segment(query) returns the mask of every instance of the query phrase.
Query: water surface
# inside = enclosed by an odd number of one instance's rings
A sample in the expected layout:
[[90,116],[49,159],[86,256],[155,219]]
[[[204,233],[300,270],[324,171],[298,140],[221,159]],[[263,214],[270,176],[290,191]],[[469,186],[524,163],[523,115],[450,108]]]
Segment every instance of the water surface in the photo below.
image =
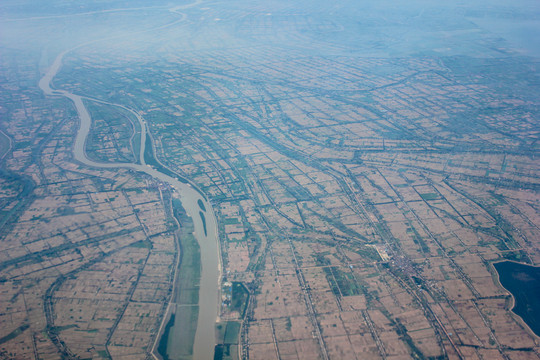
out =
[[522,318],[535,334],[540,336],[540,268],[509,261],[506,261],[493,264],[499,275],[499,279],[503,287],[511,293],[514,298],[514,304],[512,311]]

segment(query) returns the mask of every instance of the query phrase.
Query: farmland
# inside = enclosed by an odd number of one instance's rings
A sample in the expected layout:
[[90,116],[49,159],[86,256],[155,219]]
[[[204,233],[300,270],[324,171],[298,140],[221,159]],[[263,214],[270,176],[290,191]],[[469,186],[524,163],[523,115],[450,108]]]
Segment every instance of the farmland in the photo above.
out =
[[[368,6],[345,1],[340,6],[317,1],[255,3],[246,1],[170,4],[158,1],[155,6],[125,9],[114,1],[107,8],[90,1],[81,10],[62,3],[47,9],[3,5],[2,16],[11,29],[1,41],[0,76],[0,358],[192,358],[198,314],[209,312],[199,305],[199,279],[205,268],[193,226],[201,222],[205,235],[212,234],[214,213],[219,243],[219,307],[215,327],[216,359],[538,359],[540,339],[511,308],[512,298],[499,282],[493,263],[508,260],[533,265],[540,264],[540,197],[538,56],[534,42],[525,47],[488,26],[489,19],[505,18],[509,10],[496,4],[480,22],[478,13],[484,4],[478,0],[461,10],[417,1],[395,10],[385,2]],[[72,102],[62,93],[81,96],[92,122],[84,147],[87,159],[102,164],[142,164],[193,188],[201,198],[191,219],[179,203],[183,195],[172,184],[130,167],[90,166],[75,159],[73,145],[82,118]],[[62,94],[45,95],[37,84],[63,50],[62,66],[50,84]],[[512,19],[534,17],[540,10],[534,5],[512,5]]]

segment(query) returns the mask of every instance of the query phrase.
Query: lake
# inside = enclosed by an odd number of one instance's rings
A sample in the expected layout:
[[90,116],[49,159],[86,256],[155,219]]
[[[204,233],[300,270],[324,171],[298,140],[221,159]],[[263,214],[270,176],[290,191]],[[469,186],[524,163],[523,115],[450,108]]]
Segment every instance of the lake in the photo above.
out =
[[495,263],[494,266],[499,275],[499,279],[503,287],[509,291],[513,295],[515,302],[512,311],[521,317],[524,321],[531,329],[535,334],[540,336],[540,268],[532,266],[509,261]]

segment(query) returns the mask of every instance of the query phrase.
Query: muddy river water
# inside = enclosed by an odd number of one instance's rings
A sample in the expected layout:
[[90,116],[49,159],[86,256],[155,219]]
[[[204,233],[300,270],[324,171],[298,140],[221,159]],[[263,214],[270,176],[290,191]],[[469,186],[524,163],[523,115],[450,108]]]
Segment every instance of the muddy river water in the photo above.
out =
[[[183,207],[194,223],[194,234],[200,247],[201,264],[202,264],[199,295],[199,308],[197,326],[194,345],[194,360],[206,360],[213,359],[215,339],[215,324],[218,314],[218,299],[220,272],[220,262],[216,218],[211,205],[192,184],[182,182],[144,163],[144,147],[152,145],[145,142],[146,138],[146,123],[137,112],[119,104],[106,103],[128,110],[136,116],[141,128],[141,147],[139,155],[139,163],[104,163],[91,160],[86,154],[85,145],[91,127],[92,119],[83,101],[83,97],[64,90],[57,90],[50,87],[51,82],[62,66],[62,60],[67,51],[57,55],[55,60],[38,84],[45,95],[60,96],[70,99],[75,106],[80,120],[80,126],[76,135],[73,149],[74,159],[90,167],[115,170],[122,168],[142,172],[170,185],[175,191],[174,195],[180,198]],[[206,223],[206,232],[200,215],[201,207],[198,201],[202,201]]]

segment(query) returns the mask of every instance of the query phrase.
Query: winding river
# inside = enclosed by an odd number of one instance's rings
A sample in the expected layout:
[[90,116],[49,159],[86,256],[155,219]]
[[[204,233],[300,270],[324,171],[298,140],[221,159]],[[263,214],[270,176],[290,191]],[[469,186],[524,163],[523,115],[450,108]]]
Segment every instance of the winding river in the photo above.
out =
[[[201,265],[202,263],[199,294],[199,308],[193,358],[197,360],[206,360],[213,359],[215,340],[215,325],[218,315],[218,302],[220,271],[220,261],[217,231],[217,224],[214,212],[211,205],[192,184],[182,182],[147,165],[144,160],[144,154],[145,146],[153,146],[145,143],[147,130],[145,122],[139,113],[122,105],[105,102],[80,96],[64,90],[60,90],[51,88],[51,82],[61,68],[63,57],[75,48],[60,53],[39,82],[39,86],[46,95],[55,96],[60,96],[70,99],[75,105],[80,121],[80,126],[76,134],[73,150],[74,158],[87,166],[105,169],[129,169],[145,173],[169,185],[175,190],[173,196],[179,197],[183,207],[194,223],[194,234],[200,247]],[[141,136],[139,158],[139,163],[107,163],[97,162],[88,158],[85,149],[86,140],[91,127],[92,119],[82,99],[99,102],[120,107],[134,114],[138,120],[141,128]],[[202,211],[198,201],[202,201],[206,222],[206,232],[199,212]],[[167,311],[171,311],[171,307],[175,304],[170,303]]]

